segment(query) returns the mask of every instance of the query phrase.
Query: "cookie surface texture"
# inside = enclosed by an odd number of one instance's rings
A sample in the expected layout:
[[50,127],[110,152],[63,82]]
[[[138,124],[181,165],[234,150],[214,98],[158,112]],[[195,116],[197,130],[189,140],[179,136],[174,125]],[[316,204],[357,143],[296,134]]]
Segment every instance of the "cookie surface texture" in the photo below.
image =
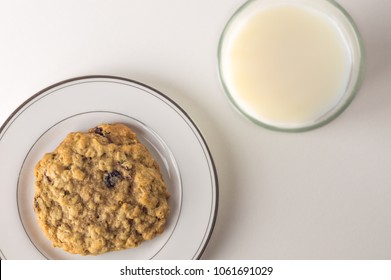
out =
[[169,212],[168,199],[169,195],[157,163],[148,150],[138,139],[135,133],[128,126],[121,124],[103,124],[84,132],[71,132],[63,141],[54,152],[46,154],[35,166],[34,209],[40,226],[53,245],[71,253],[85,255],[96,255],[111,251],[133,248],[163,232]]

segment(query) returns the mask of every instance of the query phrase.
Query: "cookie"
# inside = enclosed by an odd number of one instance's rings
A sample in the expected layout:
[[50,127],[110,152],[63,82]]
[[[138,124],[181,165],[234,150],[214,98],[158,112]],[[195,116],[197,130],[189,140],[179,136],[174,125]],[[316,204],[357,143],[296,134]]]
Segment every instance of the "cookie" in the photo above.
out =
[[85,255],[96,255],[111,251],[133,248],[163,232],[169,213],[168,199],[169,195],[157,163],[146,147],[139,141],[135,133],[128,127],[122,124],[103,124],[84,132],[75,132],[69,133],[60,145],[51,153],[45,154],[35,167],[34,203],[34,209],[40,226],[53,245],[71,253]]

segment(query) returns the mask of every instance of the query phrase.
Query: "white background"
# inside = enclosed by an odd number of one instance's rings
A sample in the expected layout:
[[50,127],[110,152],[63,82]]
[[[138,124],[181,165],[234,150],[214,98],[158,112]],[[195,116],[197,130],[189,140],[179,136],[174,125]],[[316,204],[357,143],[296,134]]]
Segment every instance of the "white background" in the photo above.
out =
[[309,132],[293,134],[270,131],[256,126],[235,111],[224,94],[218,80],[216,57],[218,40],[225,23],[244,0],[132,0],[124,1],[69,0],[65,1],[39,0],[0,0],[0,125],[25,100],[40,90],[54,83],[77,76],[97,74],[116,75],[140,81],[160,90],[179,104],[196,123],[204,135],[216,163],[220,187],[220,200],[217,221],[213,235],[202,258],[207,259],[391,259],[391,6],[389,0],[340,0],[339,2],[354,18],[361,32],[366,50],[366,74],[361,90],[349,108],[338,118],[326,126]]

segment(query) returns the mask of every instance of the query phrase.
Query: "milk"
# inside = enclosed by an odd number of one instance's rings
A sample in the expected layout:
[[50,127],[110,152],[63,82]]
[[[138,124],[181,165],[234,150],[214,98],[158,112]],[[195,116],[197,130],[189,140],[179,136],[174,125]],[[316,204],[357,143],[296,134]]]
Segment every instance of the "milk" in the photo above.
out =
[[260,8],[250,12],[243,13],[227,31],[221,51],[220,63],[222,78],[232,100],[241,110],[255,120],[271,126],[294,127],[312,123],[326,114],[338,103],[344,93],[348,83],[351,70],[351,56],[347,43],[338,27],[328,15],[313,8],[299,4],[285,3]]

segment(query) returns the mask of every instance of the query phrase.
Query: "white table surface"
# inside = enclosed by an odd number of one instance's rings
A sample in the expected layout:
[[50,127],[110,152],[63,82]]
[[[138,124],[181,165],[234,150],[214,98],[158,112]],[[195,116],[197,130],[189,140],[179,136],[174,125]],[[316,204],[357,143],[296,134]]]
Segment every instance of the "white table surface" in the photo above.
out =
[[364,82],[358,95],[348,109],[330,124],[309,132],[292,134],[270,131],[255,125],[236,112],[224,94],[218,80],[216,64],[216,51],[220,34],[227,20],[245,0],[129,0],[102,1],[0,0],[0,125],[24,101],[38,91],[54,83],[77,76],[100,74],[122,76],[145,83],[161,91],[174,100],[188,113],[203,133],[214,158],[219,178],[220,195],[218,216],[214,231],[203,259],[391,259],[391,0],[340,0],[339,2],[354,18],[361,32],[366,50],[366,72]]

